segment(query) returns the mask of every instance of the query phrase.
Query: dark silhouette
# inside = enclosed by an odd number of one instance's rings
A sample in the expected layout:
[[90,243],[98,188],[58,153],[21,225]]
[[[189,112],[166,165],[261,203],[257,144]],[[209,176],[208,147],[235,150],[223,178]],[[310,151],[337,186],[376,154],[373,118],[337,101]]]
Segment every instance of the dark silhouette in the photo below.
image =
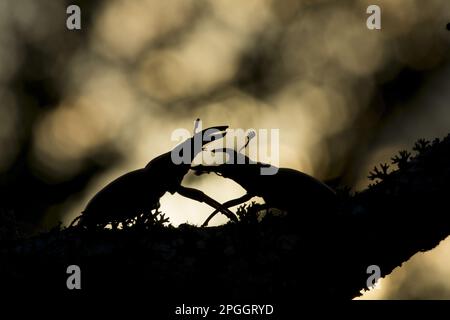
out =
[[[261,168],[270,168],[272,165],[259,162],[253,162],[246,156],[230,148],[212,150],[227,153],[229,157],[228,162],[223,164],[210,166],[200,165],[191,168],[198,175],[213,172],[223,177],[232,179],[243,187],[248,192],[240,198],[230,200],[222,205],[227,208],[241,204],[249,200],[255,196],[259,196],[263,198],[267,207],[280,209],[289,212],[319,210],[326,213],[334,213],[337,200],[335,191],[325,184],[314,178],[302,172],[288,168],[271,168],[277,170],[275,174],[269,175],[262,175]],[[206,226],[209,222],[218,212],[216,209],[207,219],[202,226]],[[306,215],[302,215],[301,219],[305,221],[314,219]],[[301,206],[298,205],[300,200]]]
[[[20,229],[11,213],[0,211],[0,279],[3,289],[24,292],[48,290],[66,292],[67,266],[74,264],[79,265],[82,271],[82,292],[110,292],[121,296],[153,291],[152,307],[166,305],[173,301],[184,303],[188,300],[222,303],[231,299],[238,302],[263,301],[270,303],[283,302],[298,309],[306,299],[350,299],[359,295],[360,290],[367,287],[367,268],[372,265],[378,265],[383,277],[418,252],[431,249],[450,234],[450,217],[448,213],[448,200],[450,193],[450,134],[446,139],[429,142],[421,139],[414,148],[415,154],[403,151],[392,159],[392,165],[372,172],[373,185],[360,193],[352,194],[337,188],[338,208],[332,214],[335,219],[312,206],[305,208],[306,198],[292,192],[292,199],[285,199],[296,214],[278,215],[265,215],[259,220],[250,218],[258,216],[259,207],[249,206],[238,209],[239,222],[216,227],[202,228],[186,225],[176,228],[155,223],[152,232],[134,226],[115,230],[83,228],[54,229],[27,239],[19,234]],[[292,217],[317,217],[317,224],[293,223]],[[264,185],[273,194],[277,194],[279,185]],[[416,297],[412,290],[410,298]],[[316,201],[319,208],[323,203]],[[393,171],[393,164],[399,168]]]
[[[143,168],[124,174],[110,183],[101,190],[90,200],[82,214],[72,222],[71,226],[78,222],[78,226],[88,227],[93,226],[103,227],[110,223],[116,225],[134,218],[138,215],[144,213],[149,214],[154,209],[159,208],[159,199],[167,192],[173,193],[177,192],[186,197],[206,203],[224,214],[232,220],[236,220],[234,214],[219,203],[202,192],[198,190],[181,186],[183,178],[190,168],[190,163],[175,164],[172,159],[172,151],[182,155],[184,150],[191,150],[190,160],[192,161],[206,143],[211,142],[211,138],[224,137],[227,126],[219,126],[208,128],[196,133],[194,128],[194,136],[178,146],[173,150],[159,156],[152,160]],[[201,145],[194,145],[196,140],[201,141]]]

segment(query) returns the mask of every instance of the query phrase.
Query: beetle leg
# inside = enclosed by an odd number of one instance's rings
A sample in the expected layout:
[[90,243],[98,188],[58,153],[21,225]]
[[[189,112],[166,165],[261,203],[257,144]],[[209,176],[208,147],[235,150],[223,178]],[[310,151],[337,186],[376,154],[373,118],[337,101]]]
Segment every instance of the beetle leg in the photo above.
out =
[[78,221],[78,224],[80,220],[82,216],[83,215],[80,215],[78,216],[70,223],[69,228],[74,226],[76,222],[77,223]]
[[220,204],[220,203],[208,196],[206,194],[199,190],[182,186],[178,186],[176,191],[180,194],[188,198],[190,198],[197,201],[206,203],[207,204],[219,211],[225,215],[231,220],[237,222],[237,218],[236,217],[231,211]]
[[[248,193],[238,198],[230,200],[222,204],[223,207],[228,209],[229,208],[243,203],[249,200],[254,196]],[[216,209],[215,211],[211,213],[202,225],[202,227],[206,227],[211,219],[220,211]]]

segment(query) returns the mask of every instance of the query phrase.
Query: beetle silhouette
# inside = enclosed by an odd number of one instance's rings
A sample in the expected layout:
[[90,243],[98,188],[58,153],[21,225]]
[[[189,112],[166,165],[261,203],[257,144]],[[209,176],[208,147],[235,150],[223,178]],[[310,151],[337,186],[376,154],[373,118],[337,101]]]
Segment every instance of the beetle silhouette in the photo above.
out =
[[[236,216],[229,210],[199,190],[185,187],[181,185],[183,178],[190,168],[190,163],[175,164],[171,157],[174,152],[182,156],[187,149],[191,151],[190,158],[191,162],[199,152],[203,151],[203,146],[212,141],[225,136],[228,126],[218,126],[205,129],[196,133],[192,137],[176,147],[172,150],[153,159],[143,168],[129,172],[119,177],[100,190],[88,203],[85,209],[80,216],[73,220],[70,226],[74,225],[84,227],[104,227],[110,223],[114,225],[137,216],[142,213],[148,213],[159,206],[159,199],[167,192],[172,194],[176,192],[184,196],[207,204],[223,213],[230,219],[236,221]],[[199,120],[197,118],[196,127]]]
[[[311,176],[299,171],[288,168],[277,168],[272,166],[277,170],[275,174],[271,175],[261,175],[261,169],[271,167],[270,164],[252,161],[245,155],[230,148],[213,149],[212,152],[222,152],[228,154],[228,161],[223,164],[217,165],[198,165],[191,168],[197,175],[209,173],[213,172],[220,176],[232,179],[246,190],[246,194],[239,198],[223,203],[223,207],[228,208],[241,204],[249,200],[255,196],[259,196],[263,198],[266,206],[270,208],[276,208],[291,213],[299,210],[319,210],[322,212],[332,212],[337,202],[337,197],[335,191],[325,184]],[[216,209],[205,221],[202,226],[207,226],[209,222],[218,212]],[[237,163],[234,161],[240,157],[241,162]],[[303,216],[304,221],[309,218]]]

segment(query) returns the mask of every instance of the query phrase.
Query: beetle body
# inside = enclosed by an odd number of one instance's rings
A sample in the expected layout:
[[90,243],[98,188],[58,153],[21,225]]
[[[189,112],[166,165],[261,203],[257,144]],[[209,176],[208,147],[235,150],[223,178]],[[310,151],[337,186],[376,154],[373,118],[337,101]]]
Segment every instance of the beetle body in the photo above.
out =
[[[231,179],[240,185],[246,190],[247,194],[239,199],[244,200],[239,203],[238,199],[232,200],[224,204],[225,207],[233,206],[246,201],[255,196],[262,197],[267,207],[280,209],[289,212],[318,210],[328,212],[335,207],[337,200],[336,194],[330,187],[318,180],[302,172],[288,168],[277,168],[276,174],[270,175],[261,175],[261,169],[271,165],[259,162],[251,163],[249,158],[241,154],[232,149],[226,148],[218,150],[229,154],[231,160],[240,157],[244,157],[246,163],[233,163],[227,162],[223,164],[209,166],[199,165],[191,169],[200,174],[213,172],[223,177]],[[215,212],[205,221],[206,225]]]
[[197,190],[180,186],[183,178],[190,168],[190,163],[175,164],[172,159],[172,152],[182,153],[189,149],[191,162],[202,149],[202,146],[208,143],[212,139],[202,139],[201,145],[195,145],[194,141],[206,133],[210,138],[215,134],[220,137],[225,136],[226,125],[202,130],[171,151],[156,157],[143,168],[129,172],[119,177],[104,187],[89,201],[82,215],[73,221],[71,225],[78,221],[77,225],[86,227],[95,226],[103,227],[110,223],[117,223],[137,216],[142,213],[148,213],[159,206],[159,199],[167,192],[174,193],[176,192],[199,201],[205,202],[227,214],[231,218],[235,217],[229,210],[223,210],[219,203]]
[[[160,179],[146,169],[138,169],[125,174],[114,180],[98,192],[88,203],[79,222],[80,225],[105,225],[108,223],[116,223],[125,218],[131,218],[154,208],[166,191],[161,188],[155,188],[154,182]],[[101,217],[107,217],[107,219],[102,219]],[[126,186],[126,192],[123,191]]]

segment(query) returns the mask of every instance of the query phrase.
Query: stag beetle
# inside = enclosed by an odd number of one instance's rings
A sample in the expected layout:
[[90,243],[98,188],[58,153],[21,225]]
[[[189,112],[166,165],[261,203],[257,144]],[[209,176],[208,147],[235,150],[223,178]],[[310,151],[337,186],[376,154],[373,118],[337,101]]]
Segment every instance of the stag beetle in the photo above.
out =
[[[337,197],[335,191],[325,184],[314,178],[302,172],[288,168],[275,168],[275,174],[271,175],[261,175],[261,168],[268,168],[272,165],[259,162],[255,162],[251,160],[246,156],[230,148],[213,149],[212,152],[225,152],[228,156],[228,161],[223,164],[210,166],[200,165],[190,168],[198,175],[213,172],[220,176],[232,179],[243,187],[247,193],[239,198],[228,201],[223,204],[226,209],[243,203],[255,196],[259,196],[263,198],[266,206],[270,208],[276,208],[288,212],[294,212],[300,210],[310,210],[325,212],[331,212],[337,201]],[[219,212],[216,210],[206,219],[202,226],[207,226],[210,220]],[[239,159],[243,160],[237,163],[233,160]]]
[[[74,225],[78,221],[77,226],[88,227],[103,227],[110,223],[116,225],[124,220],[133,218],[142,213],[147,213],[158,207],[160,198],[167,192],[173,194],[177,192],[184,196],[207,204],[223,213],[230,219],[236,221],[237,219],[233,213],[222,205],[199,190],[180,186],[183,178],[190,168],[190,163],[175,164],[171,155],[175,153],[182,155],[186,150],[190,150],[191,163],[198,153],[202,151],[204,145],[218,138],[223,138],[226,134],[227,126],[218,126],[205,129],[196,133],[190,138],[170,151],[153,159],[143,168],[132,171],[119,177],[100,190],[88,203],[82,214],[73,221],[70,226]],[[200,120],[197,119],[195,128]],[[201,141],[201,143],[194,143],[194,141]]]

